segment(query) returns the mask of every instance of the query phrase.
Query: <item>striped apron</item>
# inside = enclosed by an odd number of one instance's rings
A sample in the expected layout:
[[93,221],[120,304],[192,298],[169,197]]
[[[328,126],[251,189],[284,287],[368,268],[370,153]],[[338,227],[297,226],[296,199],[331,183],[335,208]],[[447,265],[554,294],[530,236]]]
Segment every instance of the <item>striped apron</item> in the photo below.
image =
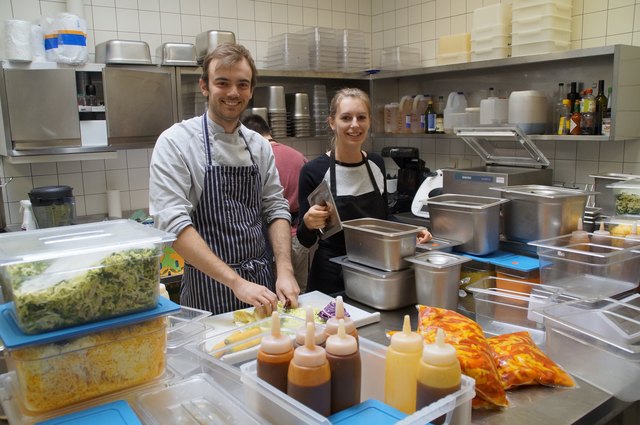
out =
[[[244,141],[251,158],[252,166],[219,166],[212,163],[206,112],[203,116],[203,137],[207,160],[202,197],[191,215],[194,228],[218,257],[237,272],[243,279],[265,286],[275,292],[272,262],[267,253],[265,237],[263,231],[261,211],[262,203],[262,184],[258,166],[255,162],[242,131],[237,132]],[[215,315],[250,306],[238,300],[231,289],[225,285],[213,279],[189,264],[185,264],[180,295],[180,304],[187,306],[210,311]]]

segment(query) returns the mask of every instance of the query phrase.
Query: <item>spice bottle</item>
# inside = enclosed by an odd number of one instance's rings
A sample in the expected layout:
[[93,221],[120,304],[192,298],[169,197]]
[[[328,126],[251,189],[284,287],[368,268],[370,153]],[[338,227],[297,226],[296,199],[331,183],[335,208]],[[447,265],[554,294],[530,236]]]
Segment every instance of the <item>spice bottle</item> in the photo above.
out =
[[288,377],[287,394],[321,415],[329,416],[331,412],[331,373],[325,349],[314,344],[315,325],[307,322],[307,331],[304,345],[296,348],[288,369]]
[[281,333],[279,313],[274,311],[271,318],[271,334],[263,337],[261,341],[260,348],[257,355],[257,376],[281,391],[287,393],[287,377],[289,365],[294,353],[293,345],[290,337]]
[[314,336],[314,344],[325,348],[325,343],[327,336],[323,329],[315,325],[314,314],[313,309],[310,305],[305,308],[306,315],[305,324],[299,327],[296,332],[295,347],[302,346],[305,344],[306,332],[306,328],[308,323],[314,324],[315,335]]
[[337,334],[338,330],[338,324],[340,319],[344,319],[345,329],[346,333],[354,337],[358,342],[358,333],[353,319],[349,317],[345,317],[344,309],[344,305],[342,296],[337,296],[335,300],[336,305],[336,309],[335,316],[330,318],[326,321],[325,330],[326,335],[328,336]]
[[413,414],[416,409],[416,390],[418,363],[421,357],[424,343],[422,336],[411,330],[410,317],[405,314],[402,332],[394,333],[386,352],[385,363],[385,379],[384,402],[389,405],[407,414]]
[[357,341],[353,336],[346,334],[344,323],[344,319],[339,319],[338,333],[329,337],[326,342],[326,353],[331,372],[331,412],[334,413],[338,412],[360,403],[361,381],[361,359]]
[[[445,333],[441,328],[437,328],[435,343],[425,345],[423,350],[422,357],[419,362],[417,377],[416,411],[442,398],[459,390],[461,386],[461,370],[455,349],[452,345],[445,343]],[[432,421],[433,424],[443,424],[445,417],[443,416]]]

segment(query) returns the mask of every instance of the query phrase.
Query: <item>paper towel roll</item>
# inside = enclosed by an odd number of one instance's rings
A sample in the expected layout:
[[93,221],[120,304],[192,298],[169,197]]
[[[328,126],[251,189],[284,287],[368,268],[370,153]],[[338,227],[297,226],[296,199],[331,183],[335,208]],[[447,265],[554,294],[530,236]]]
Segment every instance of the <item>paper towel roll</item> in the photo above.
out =
[[5,54],[7,59],[15,61],[31,61],[31,23],[27,21],[11,19],[6,21],[4,26]]
[[120,195],[120,190],[107,190],[107,196],[108,218],[122,218],[121,200]]

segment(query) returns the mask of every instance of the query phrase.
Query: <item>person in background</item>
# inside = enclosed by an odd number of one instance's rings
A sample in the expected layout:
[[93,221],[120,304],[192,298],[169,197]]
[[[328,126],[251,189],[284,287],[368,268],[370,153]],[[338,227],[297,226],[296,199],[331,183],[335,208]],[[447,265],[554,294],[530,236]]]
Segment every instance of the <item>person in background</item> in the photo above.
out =
[[246,116],[242,120],[243,124],[248,128],[257,132],[267,139],[270,143],[275,157],[276,165],[279,175],[281,183],[284,189],[284,195],[289,204],[289,209],[292,218],[291,223],[292,263],[295,277],[301,292],[305,291],[307,282],[309,255],[309,250],[300,244],[296,236],[298,221],[298,212],[299,208],[298,199],[298,191],[300,170],[307,161],[304,155],[292,147],[279,143],[272,137],[270,128],[266,121],[259,115],[254,114]]
[[[222,43],[205,57],[199,82],[200,91],[207,99],[207,110],[203,115],[175,124],[161,134],[154,148],[150,166],[150,211],[157,227],[178,235],[172,247],[185,261],[180,297],[181,304],[219,314],[253,305],[267,316],[276,308],[279,300],[296,308],[299,289],[294,277],[291,262],[290,213],[278,176],[272,149],[263,137],[242,125],[239,118],[252,96],[257,80],[255,64],[249,51],[240,44]],[[278,277],[273,276],[273,264],[263,232],[263,222],[267,225]]]
[[[318,230],[325,227],[329,214],[328,206],[310,205],[306,197],[324,180],[328,182],[337,209],[342,221],[366,217],[386,220],[390,218],[388,211],[384,162],[382,157],[375,153],[362,151],[362,145],[367,139],[371,121],[371,107],[368,95],[360,89],[346,88],[338,91],[331,101],[328,122],[334,133],[330,151],[307,163],[301,171],[299,194],[299,214],[301,218],[298,228],[297,237],[302,245],[310,247],[318,241],[318,248],[314,256],[309,275],[307,290],[319,290],[330,295],[344,291],[344,286],[341,265],[331,262],[331,258],[346,255],[344,232],[339,232],[328,238],[319,241]],[[423,243],[431,239],[431,234],[424,229],[418,235],[418,242]]]

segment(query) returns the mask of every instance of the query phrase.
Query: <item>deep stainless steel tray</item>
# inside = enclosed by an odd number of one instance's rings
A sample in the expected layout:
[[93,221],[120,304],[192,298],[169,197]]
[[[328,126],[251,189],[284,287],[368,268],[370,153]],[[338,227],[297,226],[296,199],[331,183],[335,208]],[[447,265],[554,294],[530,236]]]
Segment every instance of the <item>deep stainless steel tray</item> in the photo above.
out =
[[156,56],[160,64],[165,65],[193,66],[197,66],[196,53],[195,46],[191,43],[178,43],[168,42],[163,44],[156,49]]
[[148,44],[143,41],[119,40],[109,40],[96,45],[95,50],[95,60],[98,63],[113,64],[152,64],[150,52]]

